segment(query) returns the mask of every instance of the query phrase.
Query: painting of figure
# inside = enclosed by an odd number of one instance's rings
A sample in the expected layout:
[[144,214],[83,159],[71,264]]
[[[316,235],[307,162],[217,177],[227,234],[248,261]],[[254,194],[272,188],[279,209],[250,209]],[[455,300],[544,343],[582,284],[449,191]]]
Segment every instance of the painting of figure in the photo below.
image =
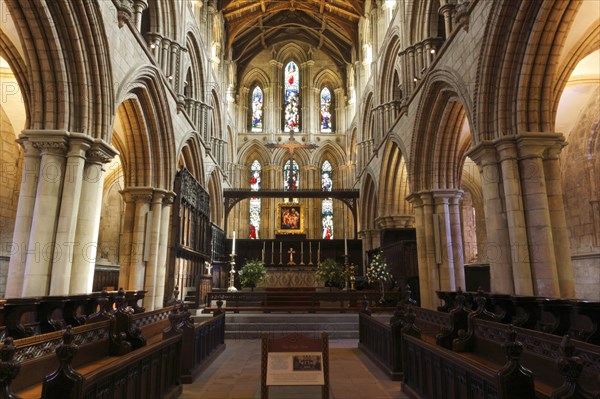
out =
[[282,234],[302,234],[304,229],[303,224],[303,205],[295,203],[285,203],[278,205],[279,210],[278,214],[279,216],[277,233]]

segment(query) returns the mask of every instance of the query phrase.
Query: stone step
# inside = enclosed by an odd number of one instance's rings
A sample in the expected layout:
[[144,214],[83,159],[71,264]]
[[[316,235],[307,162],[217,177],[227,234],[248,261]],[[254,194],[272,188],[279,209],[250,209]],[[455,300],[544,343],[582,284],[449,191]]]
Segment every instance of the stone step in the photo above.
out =
[[273,313],[239,314],[227,313],[225,339],[259,339],[262,332],[279,335],[297,332],[310,336],[319,336],[321,332],[328,332],[331,339],[358,339],[358,315],[354,313],[341,314],[337,313],[321,313],[317,314],[297,313]]

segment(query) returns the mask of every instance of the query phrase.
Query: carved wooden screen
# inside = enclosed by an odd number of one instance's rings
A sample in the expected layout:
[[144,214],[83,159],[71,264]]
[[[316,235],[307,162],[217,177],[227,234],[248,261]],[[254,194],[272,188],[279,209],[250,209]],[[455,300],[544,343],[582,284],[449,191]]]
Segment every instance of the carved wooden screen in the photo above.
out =
[[191,174],[185,168],[176,174],[174,190],[177,195],[173,205],[170,254],[167,284],[165,288],[165,300],[170,299],[170,294],[175,286],[180,287],[180,292],[185,292],[184,287],[199,287],[205,261],[210,261],[212,233],[212,226],[210,219],[209,194]]

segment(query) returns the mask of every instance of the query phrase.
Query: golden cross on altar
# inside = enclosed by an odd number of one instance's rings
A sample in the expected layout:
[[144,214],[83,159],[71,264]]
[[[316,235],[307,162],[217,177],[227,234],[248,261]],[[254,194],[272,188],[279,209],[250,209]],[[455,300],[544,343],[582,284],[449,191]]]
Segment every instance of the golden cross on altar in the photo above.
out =
[[293,254],[295,253],[294,249],[290,247],[288,251],[288,252],[290,256],[290,262],[289,260],[288,265],[295,265],[295,263],[293,259]]

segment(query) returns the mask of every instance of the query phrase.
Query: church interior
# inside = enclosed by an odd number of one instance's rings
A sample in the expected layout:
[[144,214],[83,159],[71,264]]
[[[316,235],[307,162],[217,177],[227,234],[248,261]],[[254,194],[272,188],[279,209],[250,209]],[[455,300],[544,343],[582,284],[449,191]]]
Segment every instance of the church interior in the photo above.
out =
[[[568,324],[547,341],[567,352],[560,337],[581,324],[577,354],[588,354],[581,390],[600,390],[600,383],[585,373],[600,373],[600,17],[600,0],[84,0],[0,0],[0,287],[1,339],[12,336],[17,348],[46,333],[62,335],[72,310],[77,338],[87,316],[101,324],[119,325],[119,311],[130,328],[110,339],[111,355],[147,350],[154,345],[179,345],[174,323],[159,342],[140,338],[157,319],[167,327],[174,302],[179,312],[204,308],[228,314],[230,308],[284,306],[289,311],[314,309],[318,292],[329,295],[321,307],[354,307],[364,298],[376,313],[387,297],[393,313],[397,301],[403,327],[404,384],[410,397],[443,397],[420,386],[407,368],[426,367],[404,352],[426,351],[427,323],[457,314],[463,291],[476,310],[475,291],[485,291],[491,312],[510,298],[513,311],[528,299],[540,317],[529,328],[551,336],[544,318],[568,308]],[[154,387],[162,398],[182,391],[177,378],[166,377]],[[254,282],[242,268],[258,260],[262,276]],[[448,345],[450,363],[464,336],[455,335]],[[509,320],[497,331],[510,342]],[[330,263],[340,276],[328,278],[323,270]],[[94,310],[82,316],[84,296]],[[518,341],[528,335],[515,320]],[[186,328],[194,328],[190,318],[179,316]],[[373,272],[383,259],[386,272]],[[121,397],[145,397],[140,391]],[[155,321],[142,320],[150,311]],[[18,389],[28,386],[17,378]]]

